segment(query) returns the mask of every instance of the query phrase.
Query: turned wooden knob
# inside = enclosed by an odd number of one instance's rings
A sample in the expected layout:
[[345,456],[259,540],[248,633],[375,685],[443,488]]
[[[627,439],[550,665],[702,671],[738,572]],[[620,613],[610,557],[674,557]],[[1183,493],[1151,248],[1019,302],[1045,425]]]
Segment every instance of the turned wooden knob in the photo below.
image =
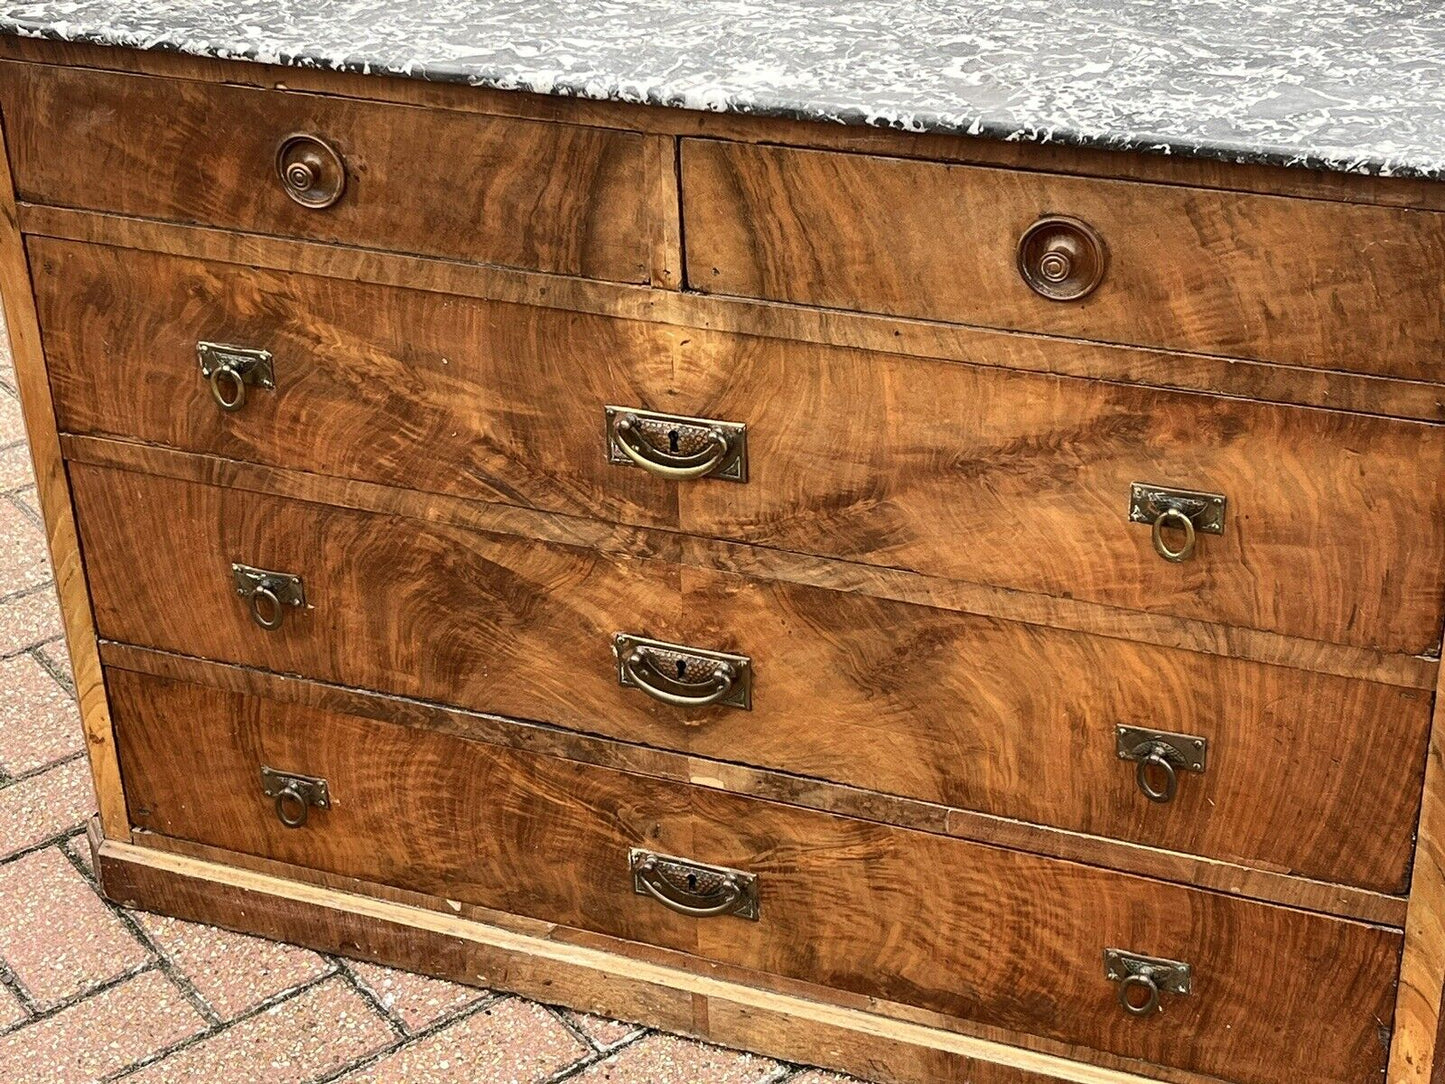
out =
[[297,203],[310,208],[319,209],[331,206],[340,199],[345,189],[346,175],[344,160],[332,146],[320,138],[305,134],[296,134],[285,139],[278,148],[276,162],[278,176],[287,195]]
[[1039,219],[1021,237],[1017,251],[1019,271],[1025,282],[1042,297],[1058,301],[1078,300],[1089,294],[1102,282],[1108,257],[1102,240],[1094,230],[1084,222],[1064,216],[1050,216]]

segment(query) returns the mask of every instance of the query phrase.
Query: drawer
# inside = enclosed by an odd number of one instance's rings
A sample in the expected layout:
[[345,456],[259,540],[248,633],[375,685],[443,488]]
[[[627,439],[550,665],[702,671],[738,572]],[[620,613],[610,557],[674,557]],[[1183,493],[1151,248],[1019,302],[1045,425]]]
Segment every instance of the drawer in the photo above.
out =
[[[1401,935],[1393,931],[1082,866],[497,747],[457,737],[113,670],[107,673],[131,815],[140,829],[695,954],[701,957],[931,1010],[1010,1032],[1029,1033],[1090,1049],[1251,1084],[1360,1084],[1383,1070]],[[676,914],[635,887],[629,854],[634,849],[735,870],[756,878],[757,918]],[[1124,1012],[1104,971],[1104,951],[1113,948],[1190,965],[1192,993],[1163,995],[1162,1015],[1142,1020]],[[301,829],[285,828],[261,786],[262,766],[326,781],[330,808],[311,807]],[[687,906],[724,905],[729,898],[689,893],[681,870],[656,888]],[[303,807],[289,799],[282,806],[292,821]]]
[[[1126,608],[1417,655],[1438,650],[1445,571],[1445,427],[570,313],[33,238],[29,244],[47,360],[62,430],[118,436],[273,465],[718,537]],[[748,480],[671,480],[608,461],[604,408],[608,403],[747,424]],[[1200,536],[1194,559],[1174,564],[1155,555],[1149,524],[1128,522],[1131,485],[1140,482],[1225,495],[1224,533]],[[252,390],[240,411],[219,410],[197,364],[199,340],[246,345],[272,354],[276,388]]]
[[[1445,296],[1437,287],[1445,256],[1445,216],[1439,213],[754,145],[684,139],[681,170],[689,286],[704,291],[1270,361],[1433,381],[1445,378]],[[1024,235],[1043,219],[1072,219],[1042,226],[1021,250]],[[1020,262],[1050,295],[1037,291],[1024,280]]]
[[[1405,889],[1420,798],[1431,699],[1421,691],[1031,626],[942,610],[498,535],[470,529],[74,464],[71,474],[99,632],[108,639],[460,706],[1044,824],[1391,892]],[[1173,801],[1151,802],[1139,788],[1137,762],[1119,760],[1120,725],[1191,736],[1205,742],[1203,773],[1180,770]],[[301,577],[306,604],[270,633],[258,626],[233,588],[231,561]],[[748,658],[752,707],[663,703],[646,690],[701,699],[718,668],[709,651]],[[655,674],[680,656],[649,649],[624,688],[613,646],[617,632],[682,646],[687,688],[680,690]],[[1169,783],[1156,767],[1145,782],[1158,793]]]
[[[18,197],[33,202],[628,282],[647,281],[650,230],[642,137],[622,132],[277,91],[3,61],[0,65],[0,102]],[[329,207],[302,205],[281,181],[284,164],[307,168],[312,179],[296,193],[313,204],[341,193]]]

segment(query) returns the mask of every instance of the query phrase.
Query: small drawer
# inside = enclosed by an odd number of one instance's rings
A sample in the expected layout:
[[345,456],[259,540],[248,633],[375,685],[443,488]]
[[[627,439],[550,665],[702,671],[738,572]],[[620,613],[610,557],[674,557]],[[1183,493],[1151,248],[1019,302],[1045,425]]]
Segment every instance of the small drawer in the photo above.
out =
[[0,61],[0,102],[17,193],[25,201],[626,282],[646,282],[650,238],[642,137],[623,132],[296,93],[45,65]]
[[[59,426],[69,432],[111,435],[253,462],[732,540],[1135,610],[1415,655],[1438,650],[1445,578],[1445,426],[676,327],[34,238],[28,244]],[[619,447],[617,422],[631,410],[687,418],[675,462],[706,461],[712,427],[734,441],[715,474],[638,468]],[[209,342],[269,353],[273,387],[250,385],[241,410],[222,410],[198,363],[198,344]],[[1170,508],[1151,496],[1169,489],[1221,495],[1223,505],[1180,504],[1198,517],[1195,551],[1177,564],[1157,554],[1151,524]],[[1179,517],[1162,521],[1158,545],[1177,554],[1188,545]]]
[[72,464],[71,475],[100,635],[110,639],[504,715],[1021,820],[1393,893],[1405,890],[1420,799],[1431,698],[1422,691],[1008,622],[848,593],[842,593],[223,488]]
[[1445,375],[1445,294],[1437,287],[1445,256],[1445,214],[1332,202],[704,140],[683,140],[682,181],[689,286],[703,291],[954,322],[1437,382]]
[[[1383,1073],[1402,935],[1390,930],[958,840],[815,812],[487,744],[448,734],[110,669],[107,676],[131,816],[146,831],[681,951],[703,958],[962,1018],[1010,1034],[1031,1034],[1073,1045],[1083,1061],[1095,1050],[1245,1084],[1359,1084]],[[1143,979],[1129,982],[1136,1016],[1120,1005],[1120,981],[1145,961],[1156,961],[1157,1008]]]

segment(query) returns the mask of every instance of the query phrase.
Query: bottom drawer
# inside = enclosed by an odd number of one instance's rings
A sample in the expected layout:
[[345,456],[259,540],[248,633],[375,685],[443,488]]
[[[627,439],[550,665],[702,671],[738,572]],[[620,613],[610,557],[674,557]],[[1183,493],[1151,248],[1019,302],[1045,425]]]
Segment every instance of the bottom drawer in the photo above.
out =
[[[911,830],[896,828],[486,744],[451,733],[414,728],[112,669],[107,674],[131,818],[141,829],[621,937],[1131,1058],[1251,1084],[1364,1084],[1383,1073],[1401,936],[1394,931]],[[636,879],[631,854],[637,849],[742,871],[756,878],[757,918],[683,916],[654,899]],[[1107,948],[1190,964],[1192,991],[1162,994],[1161,1010],[1137,1017],[1124,1011],[1103,966]],[[285,828],[261,785],[261,767],[326,779],[329,808],[313,808],[300,829]],[[690,893],[686,869],[642,880],[687,906],[707,906],[730,896],[706,892],[706,875]],[[302,806],[289,798],[281,806],[294,819]]]

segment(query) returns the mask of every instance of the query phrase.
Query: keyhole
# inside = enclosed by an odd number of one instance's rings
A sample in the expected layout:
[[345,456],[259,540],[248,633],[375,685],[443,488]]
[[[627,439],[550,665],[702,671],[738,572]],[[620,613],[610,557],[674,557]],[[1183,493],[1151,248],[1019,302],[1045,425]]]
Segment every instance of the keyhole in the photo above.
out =
[[668,432],[669,450],[673,453],[679,452],[680,439],[680,435],[678,430],[674,429]]
[[686,672],[686,664],[684,660],[678,659],[675,663],[677,677],[680,679],[684,677]]
[[696,874],[689,873],[687,877],[687,883],[690,891],[696,891],[698,880]]

